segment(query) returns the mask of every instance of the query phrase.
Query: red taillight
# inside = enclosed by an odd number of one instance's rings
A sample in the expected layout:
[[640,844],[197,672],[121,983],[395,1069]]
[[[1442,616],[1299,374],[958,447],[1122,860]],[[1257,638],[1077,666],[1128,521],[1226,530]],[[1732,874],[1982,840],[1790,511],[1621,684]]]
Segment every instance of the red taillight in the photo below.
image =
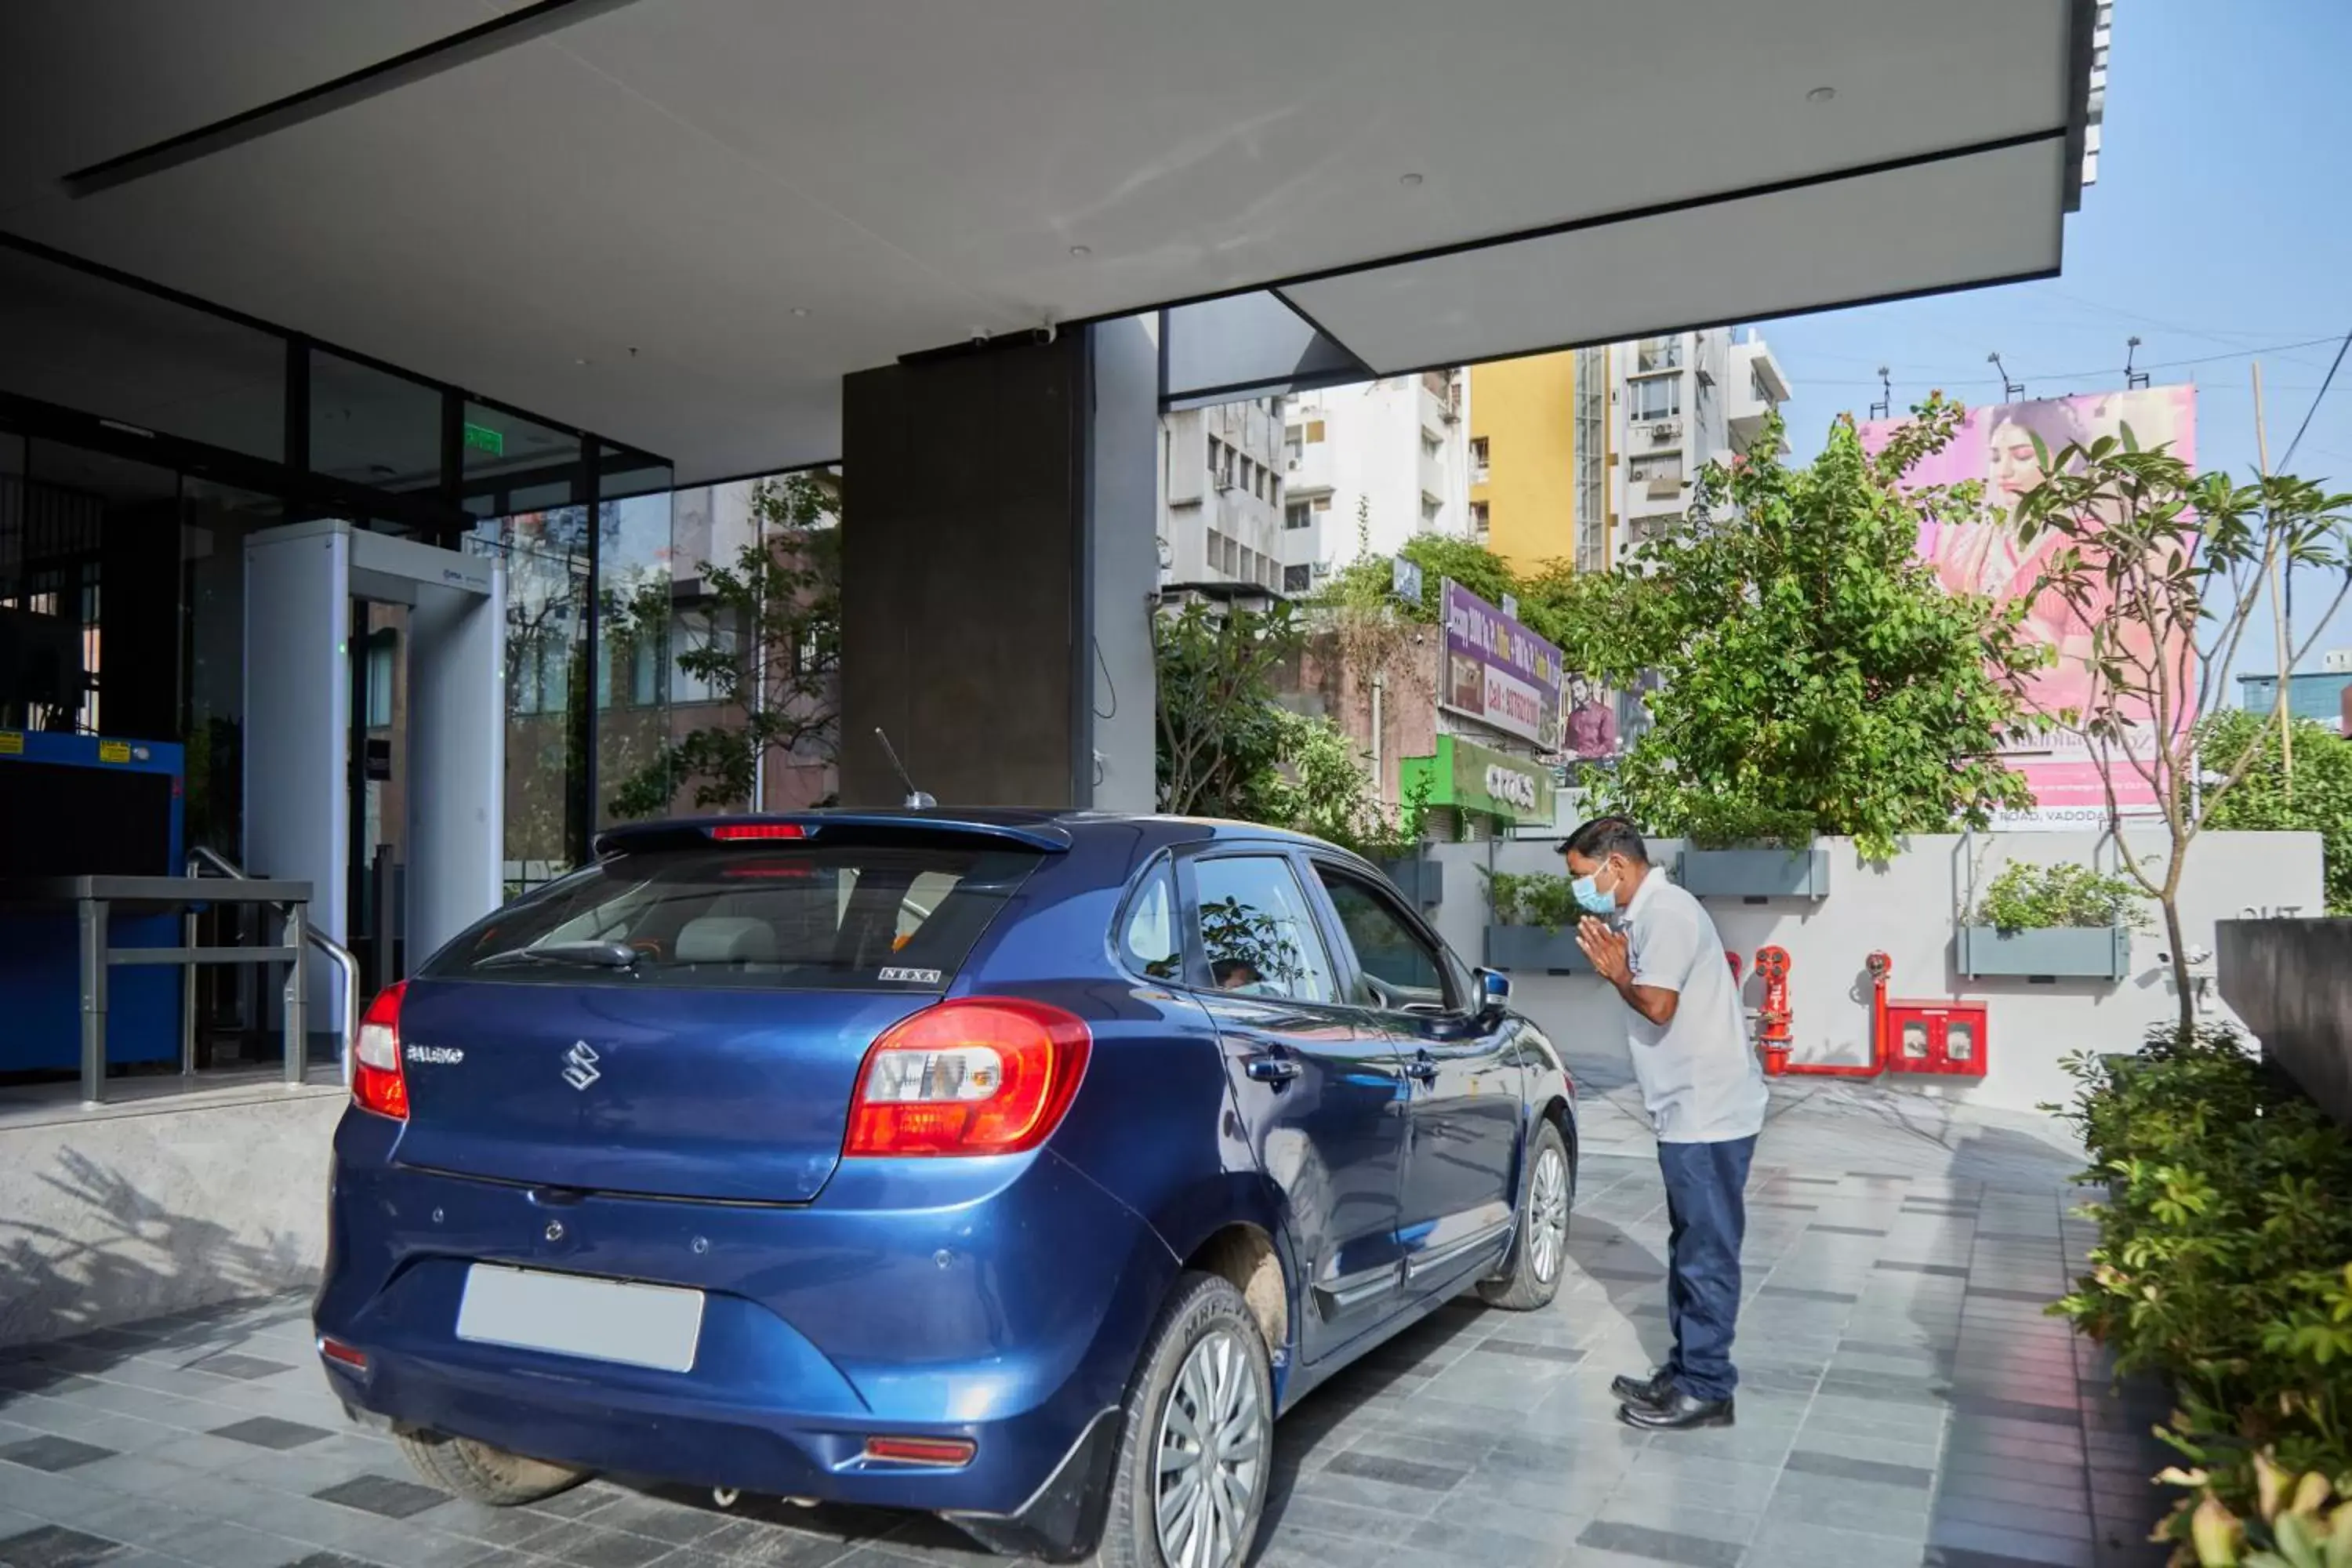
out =
[[953,1468],[967,1465],[976,1454],[976,1445],[972,1440],[897,1436],[868,1437],[864,1447],[864,1457],[869,1460]]
[[328,1336],[320,1336],[317,1342],[319,1351],[323,1359],[363,1372],[368,1368],[368,1359],[364,1352],[357,1348]]
[[845,1155],[978,1155],[1016,1152],[1034,1148],[1051,1134],[1076,1093],[1090,1048],[1091,1034],[1083,1021],[1056,1008],[1021,999],[972,998],[940,1004],[904,1020],[877,1040],[861,1068],[845,1147]]
[[353,1048],[352,1089],[354,1101],[362,1110],[404,1121],[409,1115],[408,1097],[402,1060],[399,1016],[405,981],[388,987],[373,1000],[362,1019]]
[[724,842],[763,840],[799,840],[813,837],[813,830],[805,825],[794,823],[739,823],[715,825],[708,830],[714,840]]

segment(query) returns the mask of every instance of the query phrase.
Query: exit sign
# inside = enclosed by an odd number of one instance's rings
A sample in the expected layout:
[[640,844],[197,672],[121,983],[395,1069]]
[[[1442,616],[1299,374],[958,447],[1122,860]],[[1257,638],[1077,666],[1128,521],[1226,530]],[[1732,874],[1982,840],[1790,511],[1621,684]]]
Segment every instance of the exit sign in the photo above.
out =
[[466,447],[493,456],[503,455],[504,437],[500,431],[468,422],[463,426],[463,440]]

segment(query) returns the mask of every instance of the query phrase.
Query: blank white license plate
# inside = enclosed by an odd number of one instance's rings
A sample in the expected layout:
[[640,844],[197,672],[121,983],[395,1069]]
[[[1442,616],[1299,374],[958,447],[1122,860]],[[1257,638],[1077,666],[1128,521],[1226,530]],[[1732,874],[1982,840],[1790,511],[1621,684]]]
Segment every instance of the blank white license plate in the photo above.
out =
[[692,1370],[705,1303],[702,1291],[476,1263],[470,1266],[455,1331],[458,1339],[677,1372]]

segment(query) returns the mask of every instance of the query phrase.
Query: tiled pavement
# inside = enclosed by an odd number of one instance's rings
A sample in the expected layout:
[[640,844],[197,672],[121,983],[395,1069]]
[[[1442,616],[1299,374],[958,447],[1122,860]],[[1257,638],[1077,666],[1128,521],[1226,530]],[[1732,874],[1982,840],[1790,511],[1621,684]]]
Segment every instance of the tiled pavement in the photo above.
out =
[[[1444,1563],[1717,1568],[2068,1568],[2160,1563],[2143,1537],[2160,1503],[2146,1478],[2163,1462],[2144,1434],[2158,1405],[2111,1393],[2091,1352],[2041,1311],[2089,1238],[2063,1184],[2074,1160],[2029,1121],[1951,1115],[1930,1100],[1841,1086],[1780,1089],[1752,1183],[1738,1426],[1730,1430],[1648,1437],[1613,1423],[1609,1378],[1647,1365],[1664,1340],[1662,1189],[1618,1070],[1586,1063],[1586,1150],[1572,1248],[1580,1268],[1548,1312],[1519,1317],[1458,1303],[1306,1400],[1278,1430],[1284,1461],[1259,1562],[1272,1568]],[[601,1481],[530,1510],[480,1509],[415,1483],[388,1442],[346,1426],[311,1359],[303,1300],[279,1299],[0,1354],[0,1563],[11,1568],[197,1564],[211,1568],[439,1568],[559,1563],[592,1568],[717,1568],[729,1563],[866,1568],[984,1561],[951,1530],[924,1519],[746,1500],[727,1512],[690,1491]]]

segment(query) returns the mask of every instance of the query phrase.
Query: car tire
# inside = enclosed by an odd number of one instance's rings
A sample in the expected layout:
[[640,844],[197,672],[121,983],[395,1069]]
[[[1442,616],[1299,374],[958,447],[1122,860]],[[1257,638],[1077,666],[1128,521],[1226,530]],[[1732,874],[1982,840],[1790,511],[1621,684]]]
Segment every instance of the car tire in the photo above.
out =
[[1548,1120],[1539,1122],[1528,1142],[1515,1240],[1501,1274],[1478,1284],[1479,1298],[1492,1307],[1517,1311],[1538,1310],[1554,1300],[1565,1270],[1569,1226],[1575,1194],[1575,1173],[1559,1126]]
[[[1142,1352],[1128,1397],[1097,1563],[1103,1568],[1240,1568],[1249,1561],[1270,1488],[1275,1414],[1269,1352],[1258,1324],[1241,1291],[1223,1277],[1189,1271],[1181,1276]],[[1196,1417],[1223,1413],[1215,1439],[1222,1450],[1202,1462]],[[1215,1471],[1221,1485],[1186,1489],[1184,1477],[1201,1478],[1204,1469]]]
[[533,1502],[581,1484],[590,1472],[521,1457],[472,1439],[424,1431],[398,1433],[395,1440],[413,1468],[429,1484],[459,1497],[488,1505],[504,1507]]

